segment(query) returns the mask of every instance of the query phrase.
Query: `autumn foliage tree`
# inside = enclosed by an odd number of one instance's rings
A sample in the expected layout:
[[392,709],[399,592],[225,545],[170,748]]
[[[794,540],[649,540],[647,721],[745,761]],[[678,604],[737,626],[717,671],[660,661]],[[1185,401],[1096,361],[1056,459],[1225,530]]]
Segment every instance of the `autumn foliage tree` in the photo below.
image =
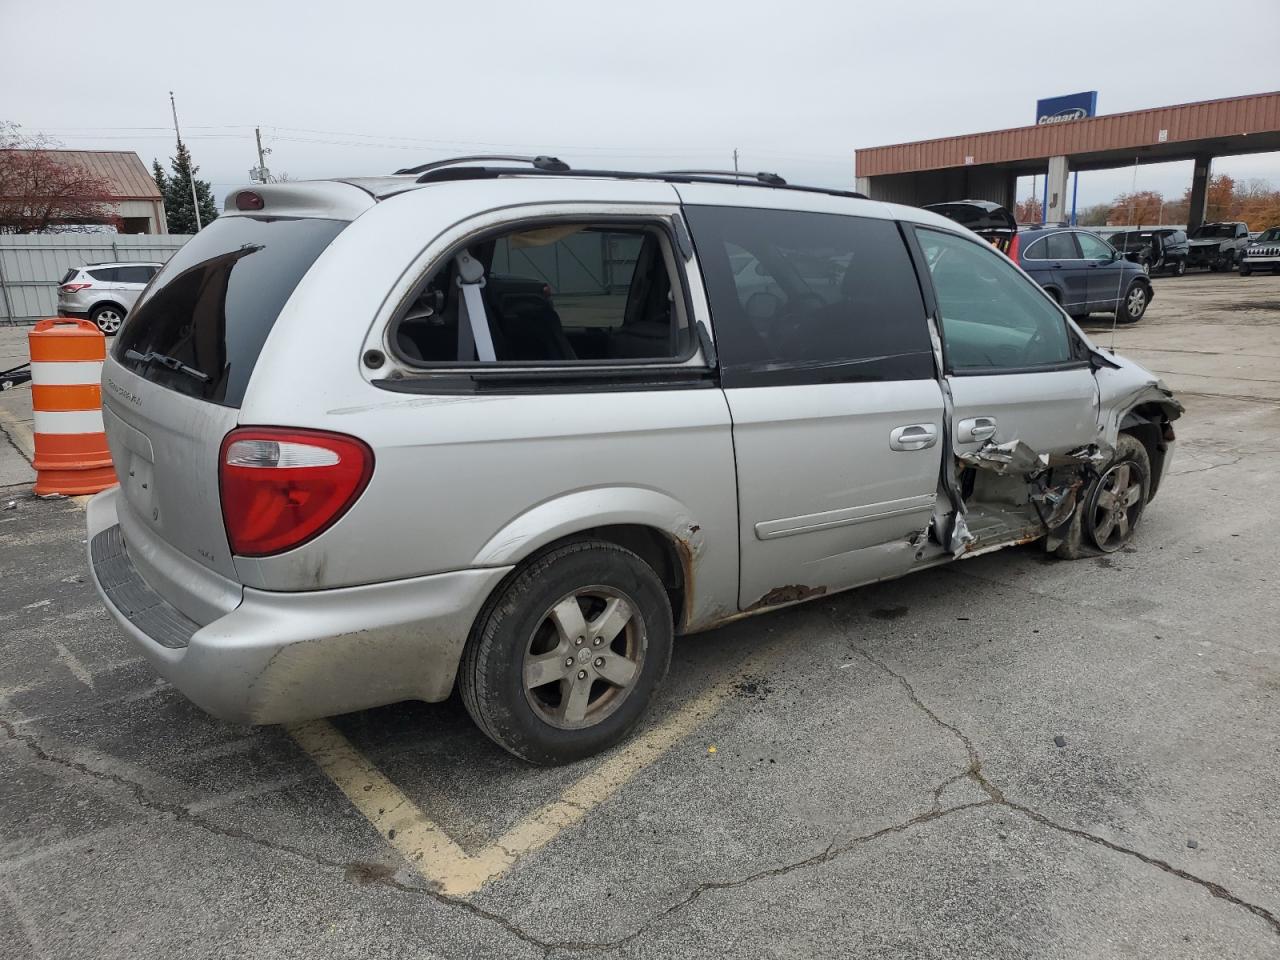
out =
[[1233,191],[1231,215],[1228,219],[1245,221],[1252,229],[1259,230],[1274,226],[1280,225],[1280,190],[1273,189],[1268,181],[1258,179],[1252,179],[1240,185]]
[[1157,191],[1146,190],[1117,196],[1113,201],[1107,217],[1107,222],[1113,224],[1136,225],[1153,225],[1163,221],[1163,207],[1167,206],[1161,193]]
[[1022,224],[1040,224],[1043,220],[1042,205],[1040,199],[1032,195],[1022,201],[1017,202],[1015,209],[1015,220]]
[[[1240,183],[1226,173],[1211,176],[1207,189],[1204,221],[1242,221],[1257,231],[1280,223],[1280,192],[1266,180],[1254,179]],[[1117,196],[1109,206],[1104,223],[1113,226],[1156,226],[1162,224],[1180,224],[1188,222],[1192,191],[1188,187],[1179,200],[1165,200],[1159,191],[1143,191]]]
[[112,201],[110,183],[51,151],[49,142],[43,138],[24,135],[17,124],[0,121],[0,234],[24,234],[48,232],[68,227],[118,223],[115,205]]

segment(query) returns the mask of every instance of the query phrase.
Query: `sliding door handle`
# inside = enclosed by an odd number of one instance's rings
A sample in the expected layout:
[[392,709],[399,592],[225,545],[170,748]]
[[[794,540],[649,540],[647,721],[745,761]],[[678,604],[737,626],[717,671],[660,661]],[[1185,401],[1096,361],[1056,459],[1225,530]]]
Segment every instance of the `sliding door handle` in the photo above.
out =
[[974,442],[987,440],[995,435],[997,427],[995,417],[980,416],[961,420],[957,423],[956,438],[957,442]]
[[890,436],[890,449],[898,451],[912,451],[926,449],[933,446],[937,442],[938,428],[932,424],[913,424],[892,429]]

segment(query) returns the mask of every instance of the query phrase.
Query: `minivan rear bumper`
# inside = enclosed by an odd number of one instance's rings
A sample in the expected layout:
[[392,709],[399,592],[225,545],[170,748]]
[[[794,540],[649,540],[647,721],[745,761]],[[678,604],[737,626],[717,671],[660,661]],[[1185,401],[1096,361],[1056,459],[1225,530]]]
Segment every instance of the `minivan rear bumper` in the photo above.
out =
[[262,724],[295,722],[411,699],[438,701],[449,696],[464,645],[479,608],[511,567],[479,568],[391,582],[311,592],[281,593],[245,588],[240,605],[204,625],[194,622],[169,604],[130,561],[117,516],[118,486],[95,496],[88,505],[88,548],[92,581],[113,618],[157,672],[208,713],[231,722]]

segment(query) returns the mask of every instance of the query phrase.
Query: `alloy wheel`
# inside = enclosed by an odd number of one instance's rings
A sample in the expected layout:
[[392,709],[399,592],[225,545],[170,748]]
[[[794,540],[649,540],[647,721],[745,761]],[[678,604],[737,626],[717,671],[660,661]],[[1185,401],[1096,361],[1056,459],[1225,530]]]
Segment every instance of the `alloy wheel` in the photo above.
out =
[[1145,310],[1146,302],[1146,294],[1145,289],[1140,285],[1136,285],[1129,293],[1126,299],[1126,310],[1131,319],[1137,320],[1142,316]]
[[123,322],[123,317],[119,312],[111,308],[105,308],[97,312],[94,318],[94,322],[103,333],[109,335],[118,332]]
[[526,697],[535,712],[548,724],[562,729],[578,729],[598,724],[618,709],[639,677],[647,648],[647,634],[635,600],[615,588],[598,585],[579,588],[556,602],[544,614],[528,640],[521,674]]
[[1110,467],[1101,477],[1090,502],[1087,515],[1089,536],[1098,549],[1108,553],[1116,551],[1129,540],[1140,518],[1144,503],[1145,478],[1139,466],[1132,461],[1124,461]]

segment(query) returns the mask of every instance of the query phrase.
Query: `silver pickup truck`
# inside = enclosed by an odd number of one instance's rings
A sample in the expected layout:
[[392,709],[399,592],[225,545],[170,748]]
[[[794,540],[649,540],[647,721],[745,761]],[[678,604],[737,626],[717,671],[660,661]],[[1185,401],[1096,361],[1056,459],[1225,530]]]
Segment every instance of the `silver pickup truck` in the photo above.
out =
[[1212,271],[1229,271],[1235,267],[1250,240],[1247,224],[1241,222],[1214,222],[1200,225],[1189,236],[1189,246],[1187,263],[1189,267],[1206,267]]

